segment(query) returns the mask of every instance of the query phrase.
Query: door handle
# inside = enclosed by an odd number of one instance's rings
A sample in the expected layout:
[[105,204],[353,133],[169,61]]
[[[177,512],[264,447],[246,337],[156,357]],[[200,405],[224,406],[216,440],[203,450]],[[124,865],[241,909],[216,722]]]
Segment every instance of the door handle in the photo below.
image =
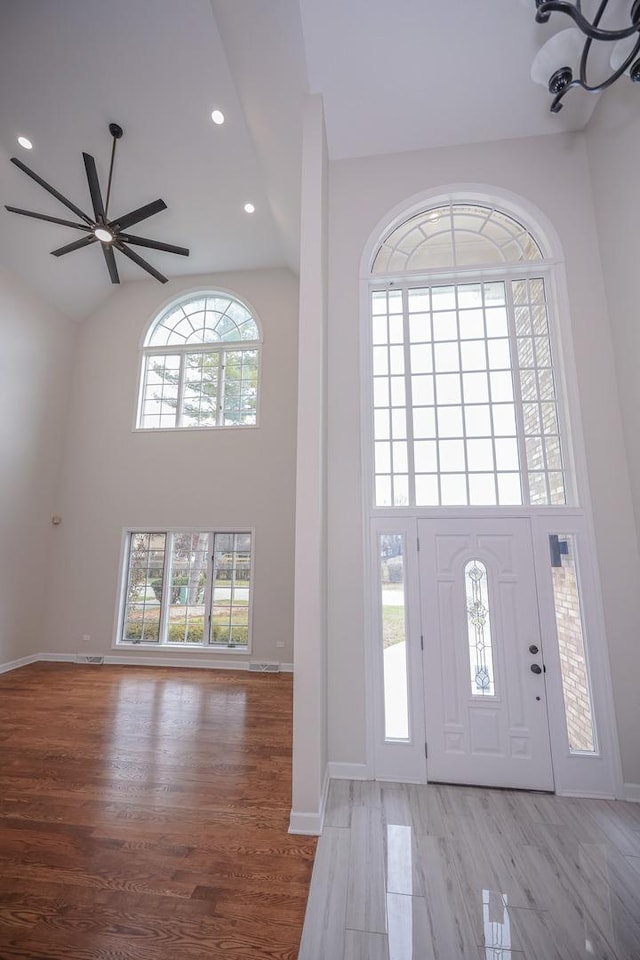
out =
[[539,649],[535,644],[531,644],[528,649],[530,653],[534,655],[538,653]]
[[542,673],[542,668],[537,664],[532,664],[530,668],[532,673],[538,675]]

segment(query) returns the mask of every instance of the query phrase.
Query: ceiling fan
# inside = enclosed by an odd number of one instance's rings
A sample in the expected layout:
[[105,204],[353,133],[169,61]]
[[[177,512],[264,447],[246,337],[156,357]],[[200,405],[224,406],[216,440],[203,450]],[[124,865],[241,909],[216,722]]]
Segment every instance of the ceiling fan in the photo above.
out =
[[168,279],[128,246],[140,246],[184,256],[190,255],[187,248],[133,235],[125,231],[131,226],[144,220],[167,208],[165,202],[160,198],[120,217],[109,219],[109,206],[115,153],[117,141],[123,136],[123,130],[118,124],[110,123],[109,130],[113,139],[106,196],[103,203],[95,160],[90,154],[83,153],[84,162],[93,209],[94,216],[90,217],[71,201],[65,197],[17,158],[10,158],[14,164],[81,219],[83,224],[6,205],[8,211],[29,217],[71,227],[84,233],[82,238],[52,251],[53,256],[59,257],[97,242],[101,245],[111,282],[115,284],[120,282],[114,251],[117,250],[160,282],[166,283]]

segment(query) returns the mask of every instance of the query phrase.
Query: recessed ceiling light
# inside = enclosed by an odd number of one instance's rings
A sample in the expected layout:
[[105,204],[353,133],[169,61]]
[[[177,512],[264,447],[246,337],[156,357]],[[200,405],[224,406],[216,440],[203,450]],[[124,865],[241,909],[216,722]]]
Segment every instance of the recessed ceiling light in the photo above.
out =
[[18,136],[17,141],[22,148],[29,150],[31,150],[33,145],[31,141],[27,138],[23,136]]
[[108,230],[102,227],[98,227],[94,229],[94,236],[100,241],[105,243],[109,243],[113,241],[114,237],[112,233]]
[[244,208],[243,208],[246,213],[251,214],[255,212],[255,205],[249,202],[244,204]]
[[440,221],[441,215],[438,211],[433,211],[435,212],[430,213],[427,218],[429,222],[436,223]]
[[225,119],[223,113],[218,109],[214,109],[211,116],[212,121],[217,125],[222,125]]

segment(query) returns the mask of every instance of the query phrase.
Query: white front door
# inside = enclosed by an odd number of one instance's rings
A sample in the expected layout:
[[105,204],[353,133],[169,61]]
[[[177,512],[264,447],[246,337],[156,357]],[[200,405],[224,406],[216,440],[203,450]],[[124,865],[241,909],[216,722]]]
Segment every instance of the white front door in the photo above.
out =
[[428,780],[434,781],[543,790],[554,789],[530,522],[526,519],[454,520],[419,520],[421,600]]

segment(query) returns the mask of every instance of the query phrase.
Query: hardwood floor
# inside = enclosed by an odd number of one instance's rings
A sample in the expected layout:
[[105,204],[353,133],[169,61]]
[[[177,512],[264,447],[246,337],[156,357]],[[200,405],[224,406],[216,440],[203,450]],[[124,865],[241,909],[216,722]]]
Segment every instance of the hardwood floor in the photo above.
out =
[[366,782],[331,781],[324,832],[319,840],[299,960],[640,960],[640,804],[563,798],[542,794],[435,785],[419,786]]
[[0,959],[43,960],[296,960],[315,848],[315,839],[289,836],[292,676],[129,667],[36,664],[0,676]]

